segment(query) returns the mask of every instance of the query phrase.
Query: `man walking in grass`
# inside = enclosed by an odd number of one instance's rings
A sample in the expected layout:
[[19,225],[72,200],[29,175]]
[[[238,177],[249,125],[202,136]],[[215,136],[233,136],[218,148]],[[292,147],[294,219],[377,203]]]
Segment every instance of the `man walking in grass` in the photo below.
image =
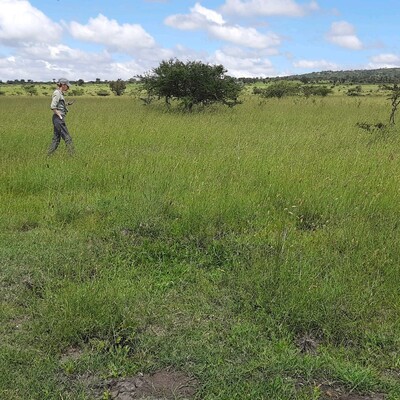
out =
[[65,102],[64,95],[68,90],[70,85],[68,80],[64,78],[60,78],[57,83],[58,88],[53,92],[51,104],[50,108],[52,109],[53,113],[52,119],[54,128],[54,134],[52,142],[48,151],[48,155],[52,155],[59,145],[61,138],[64,140],[70,155],[74,155],[74,148],[72,140],[67,128],[65,118],[68,111],[67,105],[71,105],[73,102],[67,103]]

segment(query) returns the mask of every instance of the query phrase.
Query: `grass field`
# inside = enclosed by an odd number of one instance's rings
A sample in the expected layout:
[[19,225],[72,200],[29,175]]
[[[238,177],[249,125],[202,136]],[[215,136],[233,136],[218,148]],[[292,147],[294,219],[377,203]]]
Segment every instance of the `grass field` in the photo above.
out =
[[[52,135],[49,97],[0,96],[1,157],[0,162],[0,399],[122,399],[115,388],[130,377],[150,376],[156,372],[182,374],[194,383],[190,399],[400,399],[400,302],[399,279],[400,251],[400,133],[398,127],[365,131],[356,124],[387,122],[391,106],[381,97],[260,100],[250,96],[234,109],[215,107],[189,115],[175,111],[167,112],[159,105],[145,106],[132,97],[78,97],[68,116],[68,126],[75,143],[76,155],[69,158],[63,143],[52,158],[45,157]],[[186,397],[178,391],[167,398]]]

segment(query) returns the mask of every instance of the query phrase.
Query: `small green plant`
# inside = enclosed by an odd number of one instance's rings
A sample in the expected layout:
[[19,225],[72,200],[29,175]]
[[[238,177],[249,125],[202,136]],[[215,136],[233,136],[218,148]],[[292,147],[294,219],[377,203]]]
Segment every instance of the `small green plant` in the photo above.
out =
[[76,370],[76,366],[73,360],[67,360],[64,364],[63,362],[62,368],[63,370],[66,375],[70,375],[74,374]]
[[112,395],[110,391],[109,390],[105,390],[102,395],[102,400],[112,400]]

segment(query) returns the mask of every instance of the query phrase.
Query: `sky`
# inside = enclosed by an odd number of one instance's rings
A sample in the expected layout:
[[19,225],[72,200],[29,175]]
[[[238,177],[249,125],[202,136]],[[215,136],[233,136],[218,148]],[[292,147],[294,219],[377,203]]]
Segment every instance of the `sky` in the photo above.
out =
[[222,64],[231,77],[272,77],[330,70],[346,70],[400,67],[400,0],[132,0],[0,0],[0,80],[4,82],[17,79],[48,81],[62,77],[72,80],[126,80],[149,72],[164,60],[199,61],[213,65]]

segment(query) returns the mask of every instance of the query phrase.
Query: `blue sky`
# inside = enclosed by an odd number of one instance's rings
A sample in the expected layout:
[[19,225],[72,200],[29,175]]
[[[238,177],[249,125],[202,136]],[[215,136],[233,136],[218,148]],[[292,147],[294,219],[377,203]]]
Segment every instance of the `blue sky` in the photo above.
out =
[[160,61],[175,58],[185,61],[192,60],[224,65],[230,75],[240,77],[268,77],[327,70],[368,69],[400,66],[400,28],[398,23],[400,15],[399,0],[221,0],[0,0],[0,80],[4,81],[16,79],[51,80],[62,76],[72,80],[127,79],[144,73],[159,65]]

